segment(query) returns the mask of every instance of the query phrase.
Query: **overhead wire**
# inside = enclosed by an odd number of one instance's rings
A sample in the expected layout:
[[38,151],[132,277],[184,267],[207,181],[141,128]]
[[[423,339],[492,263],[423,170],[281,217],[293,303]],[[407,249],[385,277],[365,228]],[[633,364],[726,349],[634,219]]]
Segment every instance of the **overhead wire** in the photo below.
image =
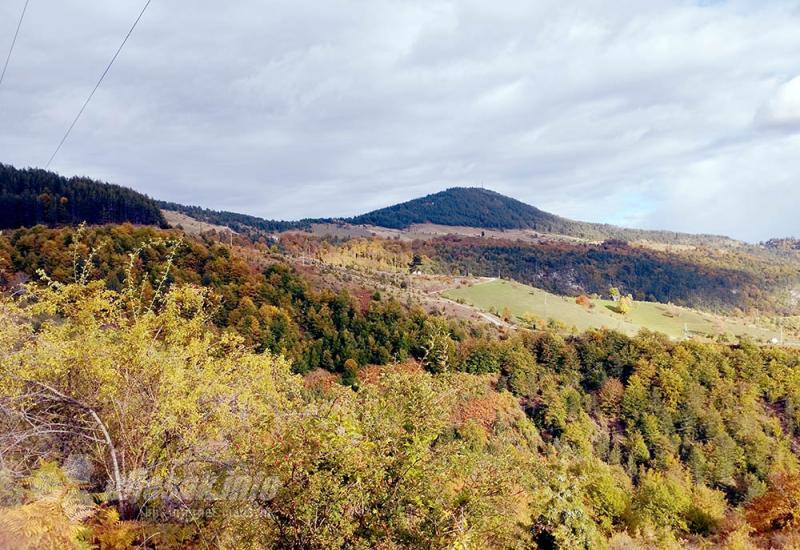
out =
[[138,16],[124,38],[95,85],[70,125],[51,156],[47,162],[45,168],[49,168],[52,162],[55,158],[68,138],[71,132],[84,112],[109,71],[130,37],[149,6],[152,0],[147,0]]
[[27,10],[28,6],[30,0],[25,0],[24,6],[18,21],[11,45],[8,52],[2,71],[0,74],[0,84],[1,86],[4,78],[13,52],[16,44],[25,14]]

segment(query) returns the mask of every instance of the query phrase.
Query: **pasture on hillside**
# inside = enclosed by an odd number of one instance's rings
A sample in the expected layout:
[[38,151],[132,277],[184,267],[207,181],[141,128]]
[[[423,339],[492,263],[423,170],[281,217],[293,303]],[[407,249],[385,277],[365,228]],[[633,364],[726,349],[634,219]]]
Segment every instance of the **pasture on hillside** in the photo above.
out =
[[506,307],[514,317],[512,321],[517,322],[529,313],[542,320],[554,319],[563,323],[569,328],[574,326],[580,331],[595,328],[610,328],[633,336],[643,328],[664,333],[675,339],[681,339],[687,336],[713,338],[721,334],[737,336],[745,335],[760,341],[769,341],[780,336],[776,330],[749,324],[742,320],[719,316],[673,305],[635,301],[629,314],[624,317],[615,311],[615,304],[610,300],[592,299],[593,308],[579,305],[574,297],[555,295],[534,287],[507,280],[494,280],[444,291],[441,295],[446,298],[473,306],[488,312],[502,312]]

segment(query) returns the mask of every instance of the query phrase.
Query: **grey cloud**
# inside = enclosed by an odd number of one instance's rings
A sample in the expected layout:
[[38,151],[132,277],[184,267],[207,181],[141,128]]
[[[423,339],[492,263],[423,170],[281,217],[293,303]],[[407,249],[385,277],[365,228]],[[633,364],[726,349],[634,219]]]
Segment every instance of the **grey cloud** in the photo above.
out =
[[[796,193],[791,193],[800,166],[794,124],[795,91],[789,84],[800,72],[800,14],[794,2],[745,0],[702,4],[675,0],[600,2],[425,0],[242,1],[223,3],[206,0],[155,1],[53,166],[58,172],[90,175],[134,187],[160,198],[278,218],[350,215],[454,185],[485,185],[551,211],[580,219],[729,234],[751,240],[795,232]],[[68,1],[32,4],[5,82],[0,90],[0,161],[22,166],[43,164],[142,4],[137,0],[104,2]],[[9,36],[21,2],[0,3],[0,47]]]

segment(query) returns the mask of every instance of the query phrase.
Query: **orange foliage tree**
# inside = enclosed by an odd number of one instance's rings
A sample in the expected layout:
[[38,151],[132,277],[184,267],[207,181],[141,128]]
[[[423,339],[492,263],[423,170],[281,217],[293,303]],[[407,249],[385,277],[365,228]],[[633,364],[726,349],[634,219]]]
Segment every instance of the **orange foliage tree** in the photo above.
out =
[[774,531],[784,531],[788,532],[797,530],[800,525],[800,475],[781,473],[772,478],[769,490],[763,495],[753,500],[746,509],[747,522],[754,528],[756,532],[762,534]]

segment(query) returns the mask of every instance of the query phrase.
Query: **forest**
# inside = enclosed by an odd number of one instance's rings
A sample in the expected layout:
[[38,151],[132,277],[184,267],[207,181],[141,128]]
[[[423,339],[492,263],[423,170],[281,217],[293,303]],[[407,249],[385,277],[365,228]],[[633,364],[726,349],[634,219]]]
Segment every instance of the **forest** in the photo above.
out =
[[[113,225],[82,230],[78,241],[74,228],[47,229],[41,226],[0,235],[0,281],[36,276],[41,271],[57,282],[65,283],[75,279],[75,270],[89,269],[95,276],[103,279],[108,290],[123,291],[129,283],[132,270],[143,278],[141,292],[143,299],[152,300],[159,285],[180,284],[201,285],[212,290],[220,300],[210,319],[217,327],[229,327],[237,331],[259,352],[266,350],[283,354],[291,360],[297,373],[319,368],[338,371],[350,357],[362,364],[404,360],[418,343],[418,335],[422,321],[421,312],[406,307],[391,299],[383,300],[372,292],[362,293],[362,300],[354,300],[345,289],[315,288],[281,261],[275,259],[260,272],[215,240],[186,238],[177,231],[168,232],[149,227]],[[79,268],[75,266],[75,253],[82,259]]]
[[632,294],[635,299],[675,304],[704,309],[731,311],[751,311],[755,309],[790,314],[794,307],[785,296],[785,289],[799,282],[797,257],[782,258],[746,250],[718,250],[703,247],[678,254],[632,246],[623,241],[613,240],[598,244],[555,242],[530,243],[458,237],[443,237],[438,239],[414,242],[413,250],[441,263],[443,268],[458,273],[506,277],[556,293],[575,296],[585,293],[604,294],[610,286],[618,286],[623,292]]
[[52,172],[38,169],[18,169],[0,163],[0,229],[33,226],[39,224],[52,226],[85,223],[97,224],[130,222],[135,224],[167,226],[159,208],[152,199],[131,189],[80,177],[66,178]]
[[0,300],[0,547],[117,548],[624,548],[793,547],[800,545],[800,459],[800,351],[740,343],[675,342],[649,331],[632,338],[606,329],[568,336],[545,330],[508,331],[449,319],[376,294],[350,294],[335,279],[324,289],[268,249],[269,262],[257,267],[226,246],[171,231],[124,226],[19,230],[0,238],[0,269],[6,290]]

